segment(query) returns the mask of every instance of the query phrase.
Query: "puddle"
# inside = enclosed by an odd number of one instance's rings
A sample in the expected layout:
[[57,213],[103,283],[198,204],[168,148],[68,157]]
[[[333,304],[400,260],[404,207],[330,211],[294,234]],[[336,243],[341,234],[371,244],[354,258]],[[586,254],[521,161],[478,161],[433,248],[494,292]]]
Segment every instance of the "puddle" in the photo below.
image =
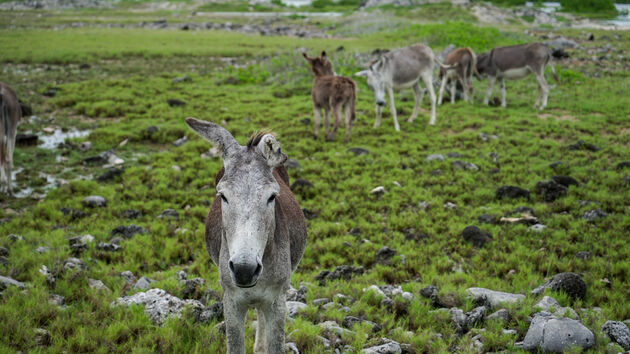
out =
[[39,140],[43,142],[37,146],[46,149],[53,149],[57,147],[60,143],[64,143],[67,138],[73,138],[84,137],[90,134],[90,131],[82,131],[75,129],[68,131],[64,132],[60,129],[56,129],[53,134],[47,135],[42,134],[38,136]]
[[38,199],[42,198],[46,195],[48,191],[64,183],[68,183],[66,181],[55,176],[41,172],[39,173],[38,177],[46,180],[46,182],[43,186],[36,187],[43,193],[41,194],[34,195],[35,188],[31,187],[20,188],[16,182],[16,175],[23,171],[23,168],[20,167],[12,171],[12,184],[15,198],[22,198],[33,197]]
[[615,3],[615,6],[617,10],[620,14],[619,15],[616,19],[609,21],[608,22],[608,23],[619,26],[630,26],[630,4],[619,4]]

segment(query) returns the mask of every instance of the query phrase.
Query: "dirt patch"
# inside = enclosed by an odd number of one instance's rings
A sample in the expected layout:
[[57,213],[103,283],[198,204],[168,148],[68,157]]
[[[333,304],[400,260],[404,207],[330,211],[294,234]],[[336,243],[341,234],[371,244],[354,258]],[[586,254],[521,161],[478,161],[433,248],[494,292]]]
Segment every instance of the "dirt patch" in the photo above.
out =
[[580,120],[574,116],[569,114],[565,114],[559,115],[559,116],[547,113],[543,113],[538,115],[538,118],[543,119],[547,119],[552,118],[558,121],[567,121],[576,122]]

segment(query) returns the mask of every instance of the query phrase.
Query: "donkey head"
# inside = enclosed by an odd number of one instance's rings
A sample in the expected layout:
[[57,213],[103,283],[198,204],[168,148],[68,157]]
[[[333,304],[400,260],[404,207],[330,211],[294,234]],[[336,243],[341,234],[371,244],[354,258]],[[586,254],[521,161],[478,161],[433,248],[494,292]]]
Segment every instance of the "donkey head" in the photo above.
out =
[[287,157],[281,150],[280,145],[273,135],[265,133],[259,133],[252,137],[246,146],[240,146],[227,130],[213,123],[187,117],[186,122],[190,128],[202,137],[220,147],[225,170],[224,174],[216,187],[217,197],[221,198],[222,227],[223,231],[222,247],[227,247],[229,254],[228,270],[235,285],[242,288],[253,287],[256,283],[263,270],[263,256],[267,244],[273,237],[275,230],[275,211],[276,197],[280,190],[279,186],[272,174],[272,169],[283,164]]
[[310,58],[306,53],[302,53],[304,57],[311,66],[313,72],[316,77],[321,76],[334,76],[335,74],[332,65],[327,56],[325,51],[322,51],[321,56],[317,57]]
[[363,77],[367,77],[367,83],[371,90],[373,91],[376,104],[383,107],[385,103],[386,81],[386,74],[385,72],[387,68],[389,59],[383,56],[377,60],[370,62],[368,70],[365,70],[355,73],[355,76]]

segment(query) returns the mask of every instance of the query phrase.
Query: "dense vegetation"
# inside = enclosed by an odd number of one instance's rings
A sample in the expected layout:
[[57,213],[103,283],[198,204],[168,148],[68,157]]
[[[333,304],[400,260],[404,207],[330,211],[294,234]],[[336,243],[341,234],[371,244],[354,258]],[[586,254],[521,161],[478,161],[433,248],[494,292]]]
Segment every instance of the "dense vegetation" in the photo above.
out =
[[[350,76],[369,62],[372,49],[426,42],[437,52],[451,43],[481,52],[496,46],[539,40],[518,26],[503,29],[460,22],[417,24],[403,16],[389,22],[388,28],[342,38],[321,39],[270,37],[232,32],[94,28],[102,18],[132,23],[160,18],[165,15],[79,12],[48,12],[0,13],[0,19],[16,27],[0,29],[2,80],[11,84],[23,100],[32,104],[36,118],[23,122],[19,132],[32,131],[43,137],[46,128],[91,130],[86,138],[72,139],[56,149],[18,146],[15,155],[17,189],[34,188],[34,198],[2,199],[0,245],[7,249],[6,262],[0,262],[0,274],[30,284],[24,291],[10,286],[0,294],[0,351],[101,352],[223,352],[225,337],[216,327],[218,320],[198,324],[190,311],[159,326],[152,323],[141,306],[111,307],[116,298],[138,292],[119,275],[124,271],[153,279],[152,285],[172,294],[214,303],[220,295],[216,268],[210,261],[203,246],[204,220],[214,194],[214,176],[221,166],[219,158],[201,158],[210,146],[188,130],[183,118],[193,116],[223,124],[242,145],[253,131],[266,127],[276,132],[284,150],[301,165],[288,171],[292,180],[304,178],[314,185],[294,191],[302,207],[310,211],[308,248],[291,284],[306,286],[308,307],[286,326],[287,339],[296,343],[302,352],[326,352],[319,335],[328,335],[316,324],[329,319],[341,323],[346,313],[338,306],[320,308],[311,301],[341,293],[355,298],[349,314],[379,323],[383,330],[373,334],[366,324],[357,325],[341,340],[357,350],[386,337],[410,345],[411,352],[473,352],[473,335],[483,334],[483,351],[513,350],[526,332],[538,297],[528,296],[522,303],[508,306],[510,321],[479,324],[464,336],[457,336],[449,317],[418,294],[421,287],[437,285],[440,299],[468,311],[475,306],[464,290],[470,286],[527,294],[545,279],[563,270],[580,273],[589,288],[585,300],[573,300],[565,294],[547,291],[564,306],[572,306],[597,337],[593,353],[606,350],[609,340],[598,331],[607,319],[624,320],[630,317],[630,266],[628,194],[628,169],[615,167],[629,158],[630,132],[627,127],[628,61],[610,58],[594,64],[589,53],[609,43],[623,52],[630,49],[630,33],[593,31],[602,42],[583,41],[579,30],[552,30],[577,41],[586,49],[571,52],[573,62],[558,63],[561,84],[552,88],[546,112],[533,110],[537,84],[533,78],[507,83],[508,107],[504,109],[478,104],[487,82],[476,82],[476,103],[438,106],[436,127],[428,127],[428,100],[415,123],[403,122],[413,108],[412,92],[404,91],[395,97],[403,131],[396,133],[386,112],[381,128],[373,130],[374,100],[365,82],[359,79],[357,117],[349,144],[343,144],[342,129],[335,141],[312,140],[311,74],[299,52],[329,51],[337,74]],[[508,216],[519,206],[529,206],[546,228],[538,233],[523,225],[479,223],[479,215]],[[580,185],[569,187],[567,195],[550,203],[534,192],[536,183],[559,174],[574,177]],[[84,161],[110,149],[125,160],[123,172],[100,182],[95,179],[111,169]],[[382,306],[376,294],[362,290],[371,285],[397,284],[414,295],[411,301],[396,296],[391,307]],[[319,284],[316,275],[341,265],[364,266],[366,271],[351,281],[335,280]],[[121,249],[111,252],[97,247],[100,242],[110,242],[114,227],[136,224],[148,231],[120,241]],[[492,234],[493,241],[479,248],[462,240],[462,229],[473,224]],[[494,197],[497,187],[514,184],[532,191],[530,199],[501,200]],[[96,239],[76,254],[69,246],[69,238],[90,234]],[[178,271],[206,280],[190,292],[177,280]],[[109,201],[104,208],[86,208],[81,201],[88,195],[101,195]],[[74,23],[76,16],[95,26],[50,31],[51,27]],[[397,252],[388,262],[377,262],[376,252],[386,245]],[[340,35],[354,26],[344,17],[328,33]],[[74,255],[84,261],[86,269],[65,269],[64,262]],[[608,216],[591,222],[583,219],[584,212],[601,208]],[[51,334],[41,347],[33,333],[39,327]],[[88,287],[88,279],[100,279],[109,290],[101,291]],[[599,149],[568,149],[580,139]],[[173,12],[168,21],[188,21],[188,13]],[[48,302],[53,293],[64,297],[64,307]],[[456,160],[474,163],[479,170],[460,169]],[[247,347],[253,347],[253,328],[247,325]],[[445,161],[425,161],[429,154],[444,154]],[[166,209],[176,210],[178,217],[157,217]],[[368,154],[354,155],[349,147],[367,148]],[[78,143],[91,141],[91,151],[81,151]],[[369,194],[376,186],[385,186],[384,195]],[[47,176],[55,178],[55,188],[47,190]],[[182,146],[172,144],[185,135],[190,140]],[[180,99],[185,105],[169,106],[168,99]],[[581,251],[591,252],[586,261],[575,256]],[[55,98],[41,95],[54,87]],[[43,265],[56,280],[46,280]],[[515,329],[517,334],[505,334],[503,328]],[[48,192],[41,201],[36,194]],[[533,35],[550,35],[538,30]]]

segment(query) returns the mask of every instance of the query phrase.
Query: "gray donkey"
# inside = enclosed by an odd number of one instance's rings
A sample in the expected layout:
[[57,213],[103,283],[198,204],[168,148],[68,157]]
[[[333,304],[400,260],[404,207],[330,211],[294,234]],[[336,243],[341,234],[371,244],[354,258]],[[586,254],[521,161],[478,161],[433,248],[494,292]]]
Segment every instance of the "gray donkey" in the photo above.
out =
[[0,173],[0,178],[1,188],[6,191],[9,195],[12,195],[12,175],[13,155],[18,124],[21,120],[22,116],[22,108],[15,92],[7,85],[0,82]]
[[253,135],[245,146],[240,146],[227,130],[215,124],[187,117],[186,122],[191,129],[205,139],[218,145],[221,149],[224,165],[215,178],[217,196],[212,203],[206,222],[205,241],[208,254],[219,269],[219,281],[224,292],[224,311],[226,326],[228,353],[245,353],[244,324],[249,307],[256,307],[258,322],[254,349],[254,353],[285,353],[284,327],[286,314],[285,292],[289,289],[291,273],[296,269],[305,249],[307,234],[305,218],[289,187],[289,177],[283,164],[287,158],[274,136],[263,132]]

